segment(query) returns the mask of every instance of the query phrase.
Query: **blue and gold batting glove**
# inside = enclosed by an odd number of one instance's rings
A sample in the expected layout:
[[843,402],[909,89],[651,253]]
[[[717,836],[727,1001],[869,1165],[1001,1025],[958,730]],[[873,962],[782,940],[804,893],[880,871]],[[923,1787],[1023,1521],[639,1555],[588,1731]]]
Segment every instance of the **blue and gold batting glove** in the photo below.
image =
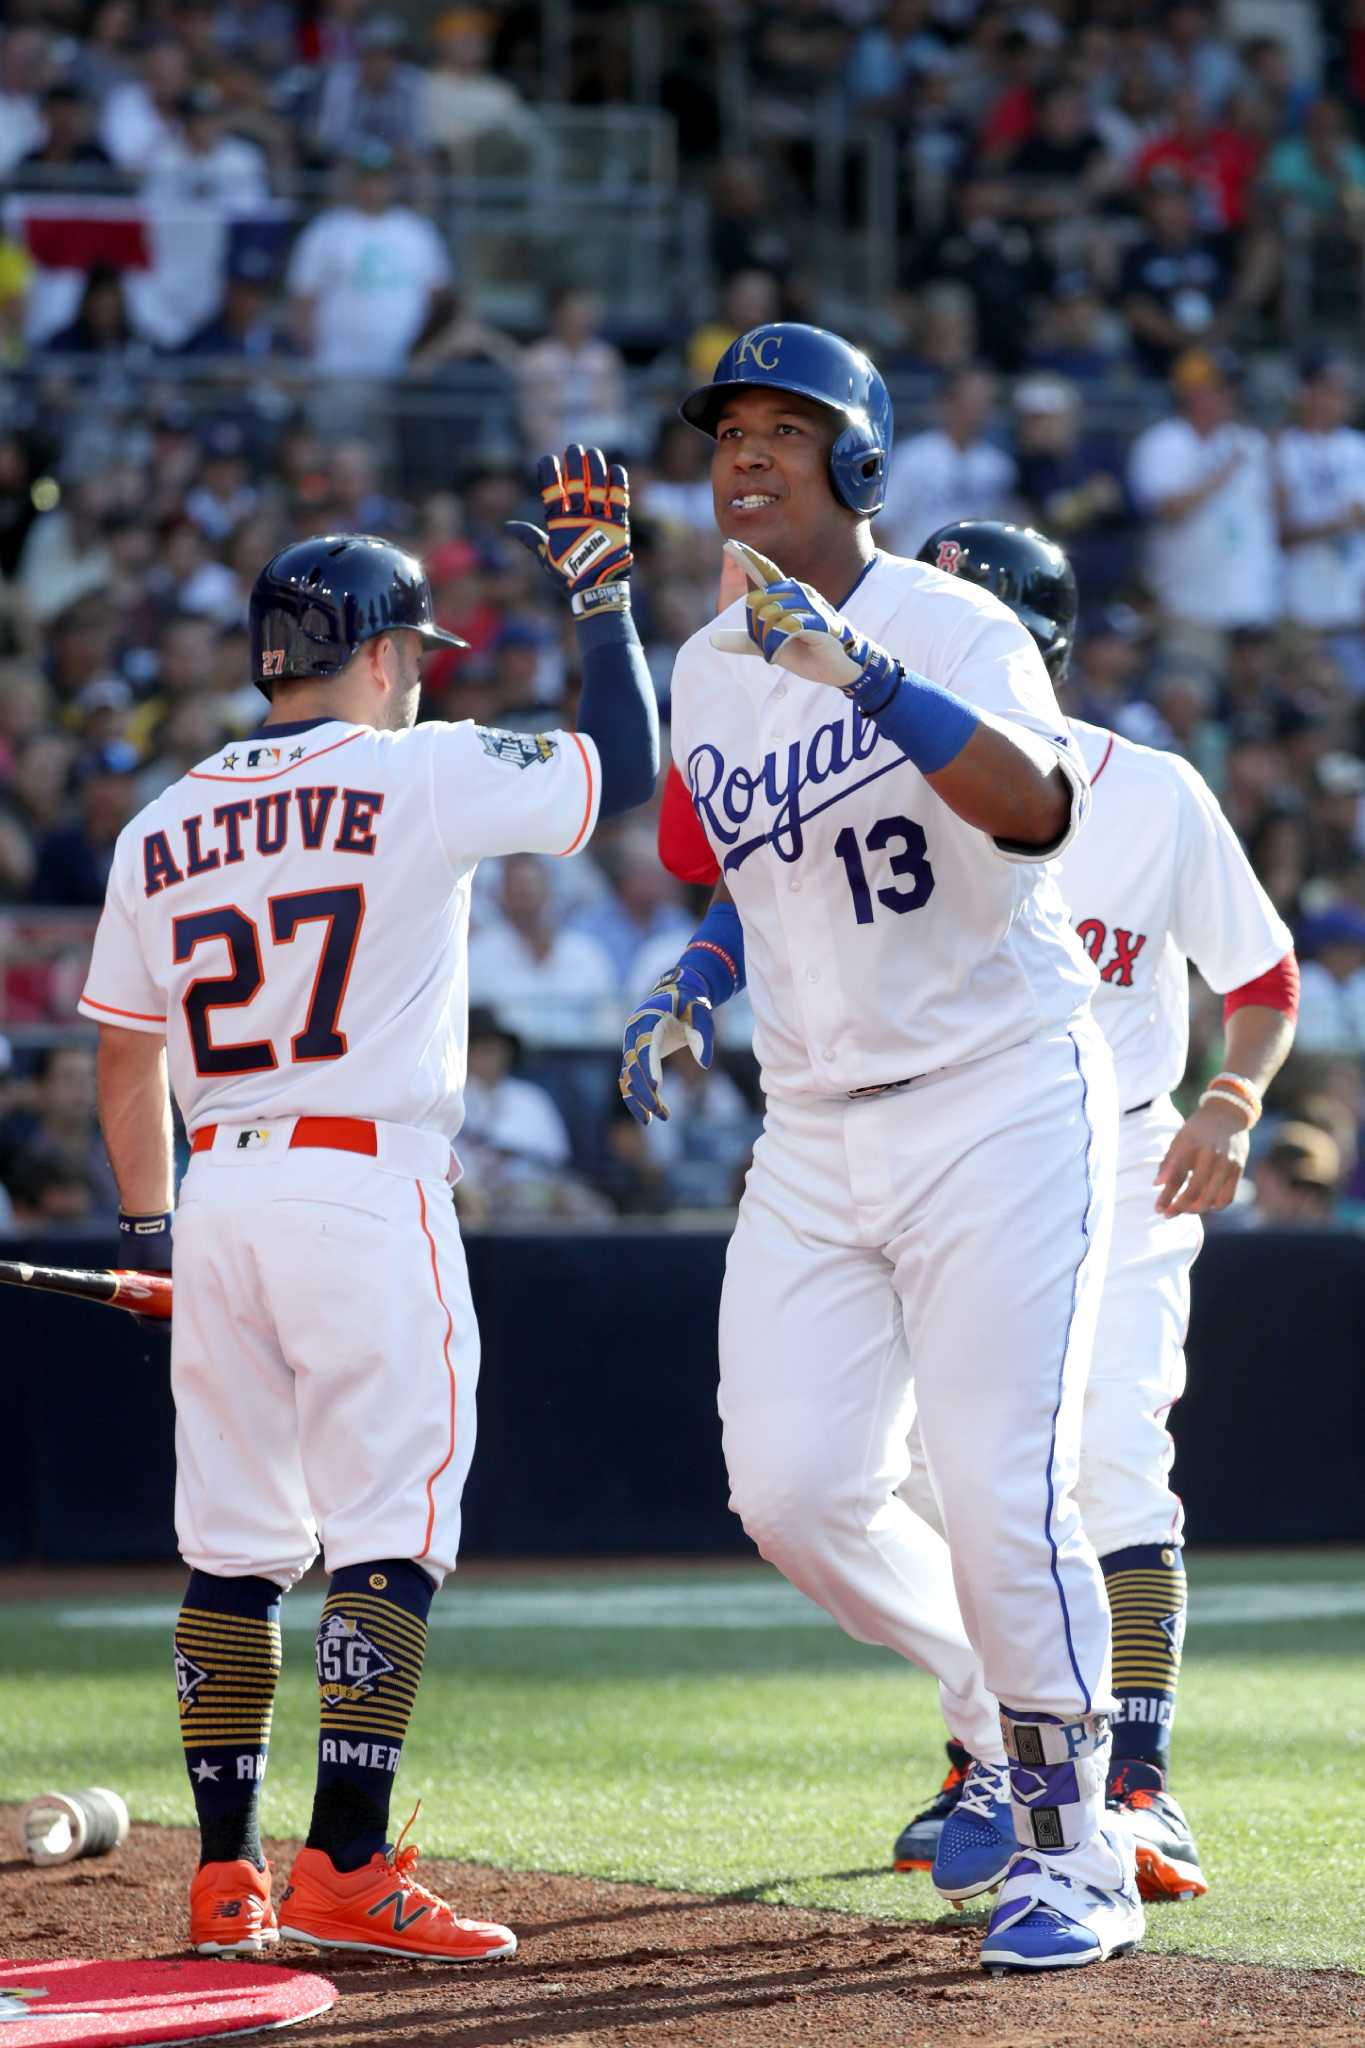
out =
[[567,591],[576,618],[607,610],[628,611],[630,603],[627,579],[634,561],[630,541],[628,475],[620,464],[608,464],[600,450],[572,444],[561,457],[543,456],[537,466],[537,481],[546,514],[545,529],[521,521],[507,522],[507,531],[538,557],[558,588]]
[[663,1059],[686,1045],[703,1068],[710,1068],[714,1052],[715,1027],[711,1001],[703,978],[689,967],[675,966],[662,975],[652,991],[630,1017],[624,1031],[622,1064],[618,1085],[624,1104],[638,1122],[646,1127],[655,1115],[667,1121],[669,1113],[658,1093]]
[[895,691],[903,671],[894,657],[850,624],[810,587],[784,576],[775,563],[740,541],[727,541],[725,551],[742,564],[752,586],[746,597],[745,630],[718,628],[709,635],[712,646],[724,652],[759,656],[810,681],[835,687],[851,698],[857,693],[861,709],[875,713]]

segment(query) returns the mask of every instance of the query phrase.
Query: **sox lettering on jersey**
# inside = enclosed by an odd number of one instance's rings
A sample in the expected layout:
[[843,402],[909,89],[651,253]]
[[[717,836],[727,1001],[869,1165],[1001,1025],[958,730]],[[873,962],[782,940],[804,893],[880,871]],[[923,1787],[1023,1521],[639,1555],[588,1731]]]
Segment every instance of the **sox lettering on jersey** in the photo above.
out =
[[[855,707],[851,715],[820,725],[805,743],[793,742],[781,752],[770,750],[755,770],[741,765],[731,768],[719,746],[706,742],[693,748],[687,760],[688,777],[694,806],[716,840],[727,849],[721,864],[730,873],[768,842],[786,864],[799,860],[804,850],[804,827],[809,820],[903,763],[906,757],[898,748],[869,773],[844,781],[851,770],[874,755],[882,737],[873,721],[864,720]],[[770,823],[759,833],[741,839],[741,833],[760,797],[772,814]],[[816,804],[803,804],[804,795],[832,780],[840,780],[842,786]]]
[[[1134,966],[1147,940],[1146,934],[1132,932],[1124,927],[1114,926],[1111,931],[1099,918],[1089,917],[1078,922],[1075,929],[1100,974],[1101,981],[1112,986],[1131,988],[1134,984]],[[1110,937],[1114,948],[1112,956],[1106,960],[1104,956]]]

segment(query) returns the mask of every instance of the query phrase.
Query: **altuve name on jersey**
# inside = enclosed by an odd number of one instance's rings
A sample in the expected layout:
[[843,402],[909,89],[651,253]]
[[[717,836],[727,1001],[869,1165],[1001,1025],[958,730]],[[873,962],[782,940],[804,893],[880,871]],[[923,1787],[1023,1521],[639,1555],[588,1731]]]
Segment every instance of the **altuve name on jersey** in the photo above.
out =
[[290,849],[372,855],[377,851],[376,821],[384,803],[383,793],[335,786],[309,786],[233,800],[214,807],[207,817],[201,812],[180,820],[177,825],[148,833],[143,840],[144,887],[148,898],[191,878],[243,862],[250,856],[275,857]]

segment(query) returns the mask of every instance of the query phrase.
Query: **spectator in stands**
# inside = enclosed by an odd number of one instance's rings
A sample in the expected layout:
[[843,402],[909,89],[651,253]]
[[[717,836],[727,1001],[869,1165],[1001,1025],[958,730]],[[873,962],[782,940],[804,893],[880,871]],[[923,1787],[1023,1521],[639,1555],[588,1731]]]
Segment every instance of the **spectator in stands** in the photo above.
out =
[[29,299],[35,267],[24,249],[0,233],[0,371],[12,371],[19,368],[28,354],[26,327]]
[[644,973],[646,985],[669,965],[680,945],[686,943],[694,923],[682,901],[681,889],[660,865],[651,828],[627,825],[619,833],[602,841],[596,853],[597,863],[611,885],[608,893],[576,913],[571,927],[590,936],[610,956],[617,984],[623,989],[634,985],[633,976]]
[[452,271],[446,246],[430,221],[399,200],[392,151],[373,142],[362,149],[356,161],[353,201],[322,211],[304,231],[293,250],[288,273],[292,329],[297,346],[321,374],[338,377],[381,378],[399,372],[415,346],[449,319],[453,308]]
[[901,283],[914,292],[929,283],[957,282],[970,293],[975,309],[981,352],[995,368],[1011,372],[1021,360],[1034,308],[1046,295],[1053,273],[1053,263],[1040,248],[1032,226],[1012,216],[1007,191],[999,179],[978,172],[957,182],[951,194],[952,216],[940,237],[927,243],[913,242]]
[[216,751],[230,735],[226,704],[220,694],[208,690],[168,703],[163,715],[148,735],[147,744],[151,757],[137,774],[136,806],[142,807]]
[[403,58],[408,36],[402,20],[390,12],[370,15],[358,28],[355,54],[327,67],[317,118],[317,141],[326,153],[339,158],[368,143],[383,146],[408,169],[417,167],[428,149],[427,96],[421,69]]
[[1288,136],[1298,131],[1313,97],[1312,87],[1295,69],[1294,53],[1288,43],[1270,35],[1250,37],[1240,52],[1245,85],[1259,105],[1261,133],[1271,136]]
[[1147,185],[1158,170],[1177,170],[1197,196],[1199,225],[1214,231],[1243,229],[1248,217],[1250,192],[1260,168],[1263,146],[1259,136],[1230,118],[1211,118],[1193,81],[1188,79],[1173,93],[1169,109],[1169,123],[1140,151],[1133,171],[1140,184]]
[[1127,366],[1128,342],[1126,331],[1105,306],[1102,295],[1088,272],[1078,269],[1059,276],[1038,313],[1032,346],[1026,355],[1024,368],[1053,373],[1089,390],[1122,375]]
[[1290,923],[1296,925],[1302,913],[1302,893],[1313,869],[1309,822],[1301,809],[1273,805],[1263,810],[1247,836],[1247,850],[1254,870],[1276,909]]
[[1198,226],[1195,188],[1184,170],[1169,164],[1153,168],[1142,189],[1147,235],[1128,250],[1121,264],[1118,287],[1120,300],[1141,364],[1154,374],[1165,374],[1181,351],[1195,342],[1210,346],[1228,337],[1238,317],[1230,263],[1221,239]]
[[1118,451],[1095,437],[1083,437],[1080,395],[1076,387],[1057,377],[1035,375],[1021,379],[1014,390],[1013,413],[1017,488],[1031,522],[1067,547],[1087,602],[1100,603],[1114,593],[1125,580],[1131,555],[1131,507],[1122,479],[1122,459]]
[[250,467],[245,433],[236,420],[228,417],[208,420],[201,434],[202,459],[197,481],[185,495],[185,512],[211,543],[222,543],[241,521],[250,517],[259,502],[259,493],[249,481]]
[[941,525],[956,519],[1009,517],[1015,505],[1016,467],[1012,457],[986,435],[996,405],[997,387],[989,373],[967,368],[948,379],[937,401],[938,425],[901,443],[893,464],[886,503],[878,524],[878,539],[893,552],[913,557],[928,535]]
[[749,132],[765,139],[776,152],[790,152],[794,143],[811,135],[820,106],[835,97],[848,46],[848,25],[840,11],[826,0],[762,0],[746,14],[749,40],[750,84],[747,125]]
[[1278,512],[1285,563],[1285,614],[1292,622],[1322,634],[1355,695],[1365,694],[1365,436],[1349,424],[1357,411],[1358,393],[1353,368],[1344,358],[1317,351],[1302,360],[1292,423],[1275,439],[1274,460]]
[[795,222],[789,220],[776,199],[769,163],[755,155],[739,154],[720,158],[713,168],[710,184],[710,258],[715,275],[723,279],[741,270],[762,269],[790,279],[803,253]]
[[0,1193],[8,1198],[8,1217],[4,1224],[5,1233],[18,1239],[78,1234],[110,1226],[117,1211],[117,1199],[111,1204],[97,1205],[95,1189],[89,1173],[57,1156],[18,1153],[3,1177]]
[[1301,998],[1296,1047],[1304,1052],[1365,1054],[1365,908],[1343,902],[1309,919],[1303,928],[1300,950],[1303,957]]
[[171,137],[179,120],[179,110],[193,82],[190,61],[184,44],[172,36],[161,35],[148,42],[143,52],[138,75],[113,85],[103,105],[98,139],[119,168],[140,173],[157,145]]
[[650,1148],[663,1170],[669,1208],[706,1210],[733,1207],[761,1122],[730,1075],[717,1065],[704,1070],[685,1049],[670,1063],[669,1076],[679,1084],[669,1101],[669,1118],[660,1126],[663,1142]]
[[1347,877],[1365,856],[1365,760],[1354,754],[1335,750],[1324,753],[1315,763],[1315,785],[1312,792],[1311,827],[1316,860],[1321,871],[1327,875]]
[[715,523],[706,439],[678,417],[665,417],[660,426],[651,464],[632,485],[640,514],[664,527],[699,536],[705,536],[714,553]]
[[6,30],[0,43],[0,176],[8,176],[27,154],[41,146],[44,132],[43,114],[40,110],[50,64],[48,34],[41,28],[17,22]]
[[145,351],[130,321],[122,273],[107,266],[97,266],[88,273],[75,320],[48,337],[43,348],[54,354],[119,359],[130,355],[145,356]]
[[1290,1121],[1281,1124],[1268,1146],[1249,1168],[1255,1199],[1246,1209],[1244,1221],[1252,1227],[1275,1229],[1321,1229],[1329,1226],[1340,1184],[1341,1166],[1339,1150],[1331,1135],[1306,1122]]
[[195,331],[183,345],[183,355],[238,361],[253,365],[290,351],[288,339],[280,330],[273,300],[274,268],[265,252],[247,243],[230,259],[222,302],[217,311]]
[[1129,480],[1134,500],[1149,522],[1145,542],[1145,577],[1163,615],[1168,643],[1194,658],[1218,661],[1228,629],[1272,623],[1279,615],[1281,571],[1269,443],[1262,431],[1238,418],[1240,367],[1228,354],[1191,349],[1178,360],[1171,379],[1174,411],[1139,436],[1130,454]]
[[936,383],[976,363],[979,353],[976,308],[971,292],[962,284],[947,278],[926,284],[920,291],[898,290],[887,308],[895,313],[903,339],[879,350],[879,362],[884,372],[928,376]]
[[1011,153],[1007,172],[1008,210],[1016,218],[1043,224],[1077,223],[1077,217],[1093,212],[1115,189],[1121,173],[1091,121],[1085,95],[1067,76],[1060,76],[1039,97],[1034,127]]
[[947,46],[934,27],[928,0],[892,0],[879,19],[873,19],[859,33],[849,62],[847,84],[849,99],[864,119],[889,121],[903,131],[915,126],[924,77],[940,70],[948,56]]
[[1202,0],[1175,0],[1160,16],[1160,40],[1152,51],[1158,79],[1168,93],[1187,79],[1193,84],[1206,111],[1219,113],[1239,84],[1241,75],[1236,53],[1217,32],[1212,8]]
[[47,625],[81,597],[106,585],[113,567],[104,540],[103,521],[110,507],[107,481],[89,474],[66,478],[66,487],[55,503],[38,517],[27,535],[19,561],[18,578],[28,610],[40,624]]
[[741,334],[782,317],[779,283],[772,274],[759,268],[738,271],[724,282],[719,312],[714,319],[703,320],[690,336],[686,348],[686,367],[698,380],[709,380],[721,355]]
[[95,1119],[95,1065],[93,1052],[84,1045],[54,1044],[39,1052],[26,1098],[0,1120],[0,1177],[14,1194],[22,1162],[56,1164],[87,1179],[92,1202],[108,1215],[118,1211],[117,1189]]
[[595,291],[570,282],[556,287],[549,300],[549,333],[525,351],[520,365],[520,406],[522,433],[529,452],[559,451],[572,442],[598,446],[610,452],[629,450],[635,441],[625,392],[624,365],[619,351],[599,334],[602,307]]
[[138,751],[126,742],[116,742],[95,751],[86,761],[77,764],[79,812],[75,823],[52,830],[39,845],[33,900],[51,906],[102,908],[116,838],[135,810]]
[[438,15],[431,28],[431,61],[425,70],[424,127],[431,146],[441,152],[450,171],[468,172],[476,155],[483,165],[489,165],[488,143],[501,144],[509,154],[509,168],[523,168],[528,154],[543,142],[541,124],[512,83],[492,70],[492,16],[474,6],[456,6]]
[[59,732],[39,729],[18,739],[13,746],[13,758],[8,780],[0,793],[6,814],[29,836],[35,850],[40,839],[58,826],[65,814],[67,789],[74,753],[73,743]]
[[1319,226],[1335,225],[1357,239],[1365,233],[1365,146],[1353,138],[1346,108],[1339,99],[1324,97],[1313,102],[1305,114],[1302,133],[1282,138],[1271,151],[1265,170],[1265,185],[1274,196],[1306,211]]
[[541,1043],[574,1043],[599,1031],[618,997],[618,987],[610,956],[600,942],[583,933],[563,929],[553,909],[544,863],[534,855],[515,855],[502,861],[496,903],[501,922],[475,936],[470,945],[470,990],[473,1001],[493,1006],[526,1037]]
[[91,104],[75,83],[62,78],[48,87],[43,99],[43,139],[22,157],[12,177],[15,189],[109,190],[112,165],[108,151],[94,138],[94,116]]
[[477,1004],[470,1011],[468,1037],[468,1071],[464,1095],[465,1117],[459,1137],[459,1157],[464,1170],[459,1203],[467,1220],[471,1197],[477,1202],[480,1220],[557,1216],[600,1217],[606,1208],[570,1171],[571,1145],[563,1117],[549,1091],[515,1072],[523,1056],[517,1034],[503,1027],[493,1009]]

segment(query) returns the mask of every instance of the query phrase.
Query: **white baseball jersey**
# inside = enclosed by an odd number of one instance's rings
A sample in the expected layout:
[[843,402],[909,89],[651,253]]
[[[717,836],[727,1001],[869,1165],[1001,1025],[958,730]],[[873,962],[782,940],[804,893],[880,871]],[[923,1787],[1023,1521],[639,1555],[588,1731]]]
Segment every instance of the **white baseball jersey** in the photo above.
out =
[[[835,1096],[953,1066],[1026,1041],[1077,1014],[1095,985],[1094,972],[1071,931],[1053,872],[1038,854],[1010,852],[955,816],[898,747],[838,692],[759,661],[712,648],[709,625],[689,640],[677,657],[672,686],[674,758],[742,918],[756,1045],[768,1097]],[[1074,792],[1066,845],[1088,806],[1088,778],[1033,639],[993,595],[927,565],[879,553],[839,611],[916,672],[1042,741],[1065,772]],[[742,600],[720,614],[719,626],[744,624]]]
[[[1344,425],[1329,432],[1311,432],[1299,427],[1288,428],[1278,436],[1274,449],[1275,473],[1291,528],[1306,528],[1340,519],[1365,505],[1365,435]],[[1288,546],[1285,552],[1285,611],[1293,621],[1317,629],[1326,630],[1358,628],[1365,613],[1365,539],[1359,531],[1349,531]]]
[[187,1126],[312,1114],[362,1116],[453,1137],[461,1124],[467,1024],[467,938],[471,879],[478,859],[520,850],[568,855],[586,844],[596,821],[601,772],[592,740],[566,732],[526,735],[461,724],[429,723],[396,734],[328,719],[273,726],[219,750],[157,797],[120,834],[80,1010],[95,1021],[166,1035],[172,1088]]
[[1122,1111],[1164,1095],[1181,1083],[1188,1053],[1188,961],[1192,959],[1213,991],[1222,995],[1267,971],[1292,949],[1292,935],[1261,887],[1239,842],[1203,778],[1177,755],[1140,746],[1097,726],[1073,719],[1070,726],[1091,775],[1092,797],[1090,821],[1060,862],[1059,879],[1081,940],[1100,974],[1093,1010],[1114,1055]]
[[1165,500],[1189,491],[1239,456],[1222,483],[1191,511],[1177,519],[1149,521],[1144,550],[1146,581],[1169,617],[1219,629],[1274,621],[1282,609],[1282,558],[1279,549],[1269,442],[1259,430],[1231,421],[1202,437],[1186,419],[1174,415],[1147,428],[1133,443],[1128,473],[1135,498],[1146,513]]

